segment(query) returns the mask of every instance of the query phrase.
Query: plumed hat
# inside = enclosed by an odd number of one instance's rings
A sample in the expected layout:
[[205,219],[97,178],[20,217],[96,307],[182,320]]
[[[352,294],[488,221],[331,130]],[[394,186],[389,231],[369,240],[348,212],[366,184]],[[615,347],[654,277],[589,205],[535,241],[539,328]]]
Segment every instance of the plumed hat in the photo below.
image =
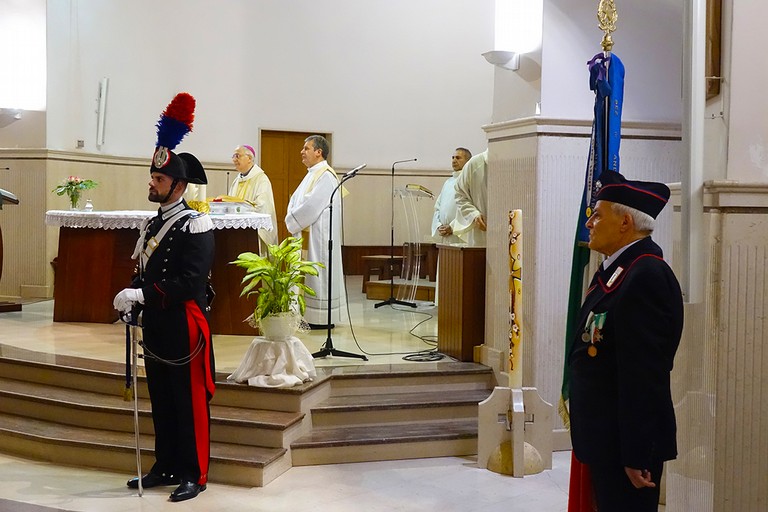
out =
[[177,154],[172,151],[191,130],[194,118],[195,100],[189,93],[178,93],[163,112],[157,124],[157,141],[150,172],[158,172],[194,184],[207,184],[207,178],[201,162],[193,155],[189,153],[183,153]]
[[619,173],[609,170],[604,170],[600,176],[601,187],[595,199],[619,203],[634,208],[647,214],[655,219],[667,203],[670,196],[670,189],[663,183],[627,180]]

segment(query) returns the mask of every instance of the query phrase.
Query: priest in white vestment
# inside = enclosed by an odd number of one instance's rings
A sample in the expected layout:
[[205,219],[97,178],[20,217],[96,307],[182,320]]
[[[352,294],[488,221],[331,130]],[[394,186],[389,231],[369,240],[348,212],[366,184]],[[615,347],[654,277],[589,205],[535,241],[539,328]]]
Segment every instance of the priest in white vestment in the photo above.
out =
[[256,212],[270,215],[272,223],[272,230],[259,229],[260,246],[259,250],[261,255],[266,255],[266,244],[278,244],[278,231],[275,206],[271,183],[267,175],[259,166],[254,164],[255,156],[255,151],[250,145],[237,146],[232,156],[232,159],[238,174],[231,186],[229,192],[230,196],[245,200],[253,206]]
[[[301,153],[302,162],[307,168],[307,174],[292,195],[289,202],[285,220],[288,230],[295,237],[302,237],[305,241],[304,245],[307,249],[307,260],[323,263],[324,267],[319,269],[319,276],[306,276],[305,283],[316,292],[316,296],[305,295],[306,305],[305,319],[312,329],[323,329],[328,327],[328,306],[330,301],[332,325],[346,316],[343,310],[345,302],[344,293],[344,278],[341,254],[341,200],[342,190],[338,190],[333,196],[333,206],[332,233],[329,211],[329,205],[332,193],[339,184],[339,178],[326,161],[329,151],[329,144],[323,136],[314,135],[307,138]],[[328,289],[329,240],[333,240],[332,289]]]
[[486,247],[487,215],[487,189],[488,149],[472,157],[465,165],[457,179],[455,185],[457,211],[455,217],[451,224],[453,233],[470,246]]
[[470,151],[466,148],[458,147],[455,151],[452,157],[452,167],[453,171],[452,176],[446,180],[436,200],[432,226],[432,237],[438,243],[444,244],[461,243],[461,239],[452,232],[451,222],[455,219],[457,209],[456,202],[455,183],[463,167],[472,156]]

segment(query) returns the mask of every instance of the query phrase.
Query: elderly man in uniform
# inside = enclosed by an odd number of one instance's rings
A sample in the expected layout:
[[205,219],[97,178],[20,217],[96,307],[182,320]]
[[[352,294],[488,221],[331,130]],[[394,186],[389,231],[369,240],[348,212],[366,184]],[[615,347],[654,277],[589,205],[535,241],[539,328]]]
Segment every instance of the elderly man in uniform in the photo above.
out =
[[271,183],[267,175],[259,166],[254,164],[255,152],[252,146],[242,145],[236,148],[232,156],[233,162],[238,174],[230,188],[229,195],[246,201],[253,205],[256,212],[270,214],[272,225],[272,230],[258,229],[260,241],[260,251],[262,255],[266,254],[266,244],[278,244],[277,235],[277,223],[275,205]]
[[587,223],[590,248],[607,256],[593,278],[583,303],[578,320],[578,339],[574,340],[568,358],[571,385],[570,402],[571,438],[576,459],[588,466],[592,477],[595,499],[600,512],[656,511],[658,507],[660,481],[664,461],[676,458],[676,425],[670,388],[670,373],[683,328],[683,305],[680,287],[660,248],[650,237],[657,216],[668,201],[670,190],[662,183],[630,181],[614,171],[605,171],[600,176],[601,186],[594,211]]
[[[331,233],[331,220],[328,210],[332,192],[339,184],[339,178],[326,161],[329,153],[329,142],[321,135],[312,135],[306,139],[301,154],[302,163],[307,169],[307,173],[291,197],[287,209],[285,221],[288,231],[296,237],[303,237],[307,248],[307,259],[324,264],[317,276],[306,276],[305,283],[316,292],[316,296],[305,296],[306,304],[305,319],[312,329],[327,329],[328,308],[330,303],[332,320],[339,321],[342,313],[344,279],[341,255],[341,191],[334,194],[332,229]],[[332,290],[328,290],[328,242],[333,239]]]
[[452,176],[446,180],[435,203],[435,208],[432,225],[432,236],[435,241],[445,244],[452,243],[460,243],[461,239],[454,235],[450,224],[455,219],[457,210],[456,201],[455,183],[463,167],[472,156],[470,150],[460,147],[455,149],[451,162],[453,171]]
[[[139,272],[129,287],[118,293],[114,300],[115,309],[133,315],[140,313],[143,331],[145,367],[155,434],[155,464],[142,479],[143,488],[172,485],[178,486],[169,497],[172,502],[192,499],[207,488],[210,449],[210,419],[209,402],[213,395],[215,374],[212,343],[208,321],[208,280],[214,257],[214,238],[211,218],[190,208],[182,197],[188,183],[207,184],[204,168],[196,157],[188,153],[177,154],[172,151],[184,135],[166,133],[183,121],[191,128],[195,100],[183,92],[174,98],[158,124],[158,144],[150,167],[149,201],[159,204],[158,214],[142,226],[134,257],[139,259]],[[128,488],[138,488],[138,477],[127,482]]]

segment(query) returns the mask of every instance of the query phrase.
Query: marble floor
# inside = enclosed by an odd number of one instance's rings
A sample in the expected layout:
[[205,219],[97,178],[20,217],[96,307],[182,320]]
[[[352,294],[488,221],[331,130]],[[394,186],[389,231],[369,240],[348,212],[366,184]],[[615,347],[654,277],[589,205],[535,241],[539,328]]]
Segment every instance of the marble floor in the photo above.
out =
[[[361,276],[349,276],[347,282],[348,306],[346,315],[350,320],[336,326],[331,333],[331,341],[334,348],[355,354],[366,355],[369,364],[407,363],[411,357],[417,359],[426,353],[436,351],[437,325],[437,309],[432,302],[416,302],[417,308],[385,305],[379,308],[374,307],[379,301],[366,300],[361,291]],[[0,345],[22,348],[44,354],[68,355],[117,362],[124,360],[125,338],[125,325],[119,322],[114,324],[73,323],[53,322],[53,300],[24,304],[21,312],[0,314]],[[252,341],[252,336],[214,335],[214,345],[217,372],[233,371],[237,367]],[[319,350],[329,338],[327,330],[313,330],[297,335],[312,354]],[[317,367],[365,364],[363,360],[357,358],[328,357],[314,360]]]
[[[337,512],[367,510],[372,511],[510,511],[557,512],[566,510],[570,452],[555,452],[552,470],[518,479],[477,468],[474,458],[441,458],[301,467],[293,468],[263,488],[246,488],[212,484],[196,499],[180,505],[166,501],[171,488],[150,489],[141,497],[123,485],[130,475],[59,466],[0,455],[0,511],[139,511],[192,510],[282,511],[306,509]],[[433,356],[437,330],[436,308],[429,303],[419,303],[417,309],[387,306],[377,308],[362,295],[360,277],[348,277],[350,323],[333,329],[331,340],[335,348],[368,356],[368,363],[356,358],[329,357],[315,360],[317,367],[367,364],[420,363],[413,360]],[[53,354],[75,356],[107,361],[121,361],[124,356],[125,330],[121,324],[53,323],[51,300],[24,305],[22,312],[0,314],[0,348],[12,351],[14,347],[36,352],[41,359]],[[236,369],[251,341],[249,336],[214,336],[217,371],[226,372]],[[299,336],[311,352],[316,352],[327,340],[327,331],[310,331]]]

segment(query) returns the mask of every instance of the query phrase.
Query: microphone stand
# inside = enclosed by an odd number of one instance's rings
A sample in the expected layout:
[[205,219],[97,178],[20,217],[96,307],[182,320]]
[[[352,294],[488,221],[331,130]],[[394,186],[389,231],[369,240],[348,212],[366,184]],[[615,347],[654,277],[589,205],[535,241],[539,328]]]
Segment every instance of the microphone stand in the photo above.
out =
[[328,293],[327,316],[327,338],[324,344],[319,351],[312,354],[313,358],[322,358],[328,356],[359,358],[368,362],[368,358],[364,355],[352,353],[340,350],[334,348],[332,338],[332,287],[333,265],[333,234],[332,225],[333,217],[332,213],[333,205],[333,196],[346,181],[356,176],[356,172],[351,172],[350,174],[343,177],[331,194],[328,208],[329,214],[328,269]]
[[375,310],[376,309],[382,306],[396,304],[414,308],[418,307],[415,303],[398,300],[394,295],[394,177],[395,165],[399,163],[415,161],[418,159],[408,159],[410,160],[397,161],[392,164],[391,173],[391,187],[392,191],[391,202],[391,229],[390,252],[389,266],[390,280],[390,296],[389,298],[374,305]]

